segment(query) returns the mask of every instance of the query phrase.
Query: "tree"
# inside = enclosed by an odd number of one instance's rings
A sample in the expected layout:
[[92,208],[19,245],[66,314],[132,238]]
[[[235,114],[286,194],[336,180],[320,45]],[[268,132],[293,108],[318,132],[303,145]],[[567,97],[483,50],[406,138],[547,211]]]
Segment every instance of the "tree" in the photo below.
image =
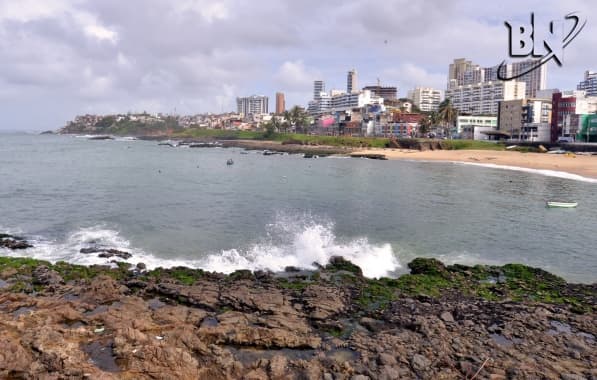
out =
[[419,136],[422,137],[426,137],[430,130],[431,124],[431,120],[430,116],[425,115],[419,122],[418,127]]
[[284,115],[287,120],[289,121],[290,125],[294,127],[295,132],[302,131],[300,132],[305,133],[305,128],[308,124],[308,116],[305,110],[298,106],[293,106],[290,111],[286,111]]
[[440,104],[439,109],[439,119],[442,123],[444,127],[444,136],[448,136],[450,134],[450,130],[454,125],[456,121],[458,115],[458,111],[454,107],[450,99],[446,99]]

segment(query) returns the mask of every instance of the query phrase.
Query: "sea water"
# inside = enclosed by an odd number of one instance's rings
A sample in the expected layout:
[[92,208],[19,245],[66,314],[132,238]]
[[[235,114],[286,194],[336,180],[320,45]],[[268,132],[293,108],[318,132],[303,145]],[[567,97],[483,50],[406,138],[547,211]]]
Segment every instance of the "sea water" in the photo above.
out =
[[[330,257],[340,254],[362,267],[366,277],[396,276],[407,271],[406,264],[415,257],[436,257],[447,263],[494,264],[517,262],[546,269],[575,282],[597,281],[597,185],[589,179],[530,170],[508,170],[450,163],[391,161],[338,158],[303,159],[301,155],[265,156],[257,151],[241,155],[239,148],[191,148],[160,146],[155,142],[124,139],[96,141],[70,136],[1,134],[0,139],[0,231],[24,235],[35,247],[22,251],[0,250],[0,254],[88,264],[110,262],[93,254],[80,253],[81,248],[96,246],[131,251],[131,263],[143,262],[149,267],[183,265],[228,273],[237,269],[283,270],[287,266],[313,268],[315,263],[325,264]],[[545,200],[578,201],[577,209],[546,209]],[[225,165],[230,157],[235,165]]]

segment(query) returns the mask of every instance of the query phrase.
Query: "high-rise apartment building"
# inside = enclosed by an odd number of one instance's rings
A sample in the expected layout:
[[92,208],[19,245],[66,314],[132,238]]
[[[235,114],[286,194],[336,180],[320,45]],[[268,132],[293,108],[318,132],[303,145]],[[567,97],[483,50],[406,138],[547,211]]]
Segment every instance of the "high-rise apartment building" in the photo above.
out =
[[408,98],[412,100],[415,105],[422,111],[427,112],[438,111],[443,95],[441,90],[425,87],[416,87],[416,88],[408,92]]
[[316,80],[315,82],[314,80],[313,99],[313,100],[317,101],[320,97],[322,92],[325,92],[325,82],[321,80]]
[[284,93],[278,92],[276,94],[276,114],[282,114],[286,110],[285,101],[285,97]]
[[597,72],[590,71],[586,71],[584,76],[584,80],[580,82],[577,86],[577,90],[584,90],[587,96],[597,96]]
[[474,115],[498,115],[499,102],[504,100],[525,99],[525,89],[526,85],[524,82],[512,81],[496,81],[494,82],[484,82],[468,85],[462,85],[447,89],[445,95],[446,99],[451,99],[453,105],[459,112]]
[[347,93],[350,94],[359,90],[358,89],[357,73],[355,69],[351,69],[353,70],[348,71],[347,78]]
[[[493,82],[498,81],[498,66],[488,67],[484,68],[467,60],[462,58],[455,59],[453,63],[449,65],[448,80],[448,89],[460,86],[472,85],[484,82]],[[525,97],[530,98],[535,98],[538,91],[545,89],[547,84],[547,78],[546,65],[542,65],[529,71],[529,69],[536,66],[537,60],[530,59],[507,64],[502,67],[502,76],[511,77],[516,77],[515,81],[523,82],[526,84],[525,91]]]
[[267,114],[268,112],[268,97],[266,96],[253,95],[248,97],[237,97],[237,112],[246,116],[250,115]]

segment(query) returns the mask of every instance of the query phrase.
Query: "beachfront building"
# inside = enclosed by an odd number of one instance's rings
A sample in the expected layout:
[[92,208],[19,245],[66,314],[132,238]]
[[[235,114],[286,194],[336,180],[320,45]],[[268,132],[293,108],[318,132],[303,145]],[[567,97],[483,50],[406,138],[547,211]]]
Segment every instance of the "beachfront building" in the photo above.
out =
[[382,126],[382,135],[386,137],[394,136],[400,138],[415,137],[418,131],[418,126],[421,120],[424,116],[422,114],[414,113],[397,113],[392,114],[386,124]]
[[408,92],[408,98],[412,100],[414,105],[418,107],[421,111],[426,112],[438,111],[440,103],[443,101],[443,96],[442,91],[437,89],[426,87],[416,87],[416,88]]
[[237,112],[247,118],[250,115],[268,114],[268,97],[261,95],[253,95],[246,97],[237,97]]
[[597,96],[597,72],[590,71],[586,71],[584,76],[584,80],[580,82],[577,86],[577,90],[584,90],[587,96]]
[[575,91],[566,91],[553,93],[552,98],[551,136],[551,141],[555,142],[561,137],[575,139],[581,126],[582,120],[581,116],[585,115],[597,113],[597,96],[587,96],[585,90],[577,90]]
[[497,131],[497,116],[458,116],[456,122],[456,134],[462,139],[485,140],[489,140],[489,135],[484,133],[490,131]]
[[526,141],[539,141],[546,142],[550,141],[549,133],[551,120],[552,104],[551,99],[515,99],[517,100],[502,101],[499,103],[498,122],[498,129],[501,131],[510,135],[512,139]]
[[480,82],[475,84],[461,85],[447,89],[445,97],[451,100],[453,105],[460,113],[474,115],[498,115],[499,101],[518,99],[525,99],[526,83],[517,81],[497,81],[493,82]]

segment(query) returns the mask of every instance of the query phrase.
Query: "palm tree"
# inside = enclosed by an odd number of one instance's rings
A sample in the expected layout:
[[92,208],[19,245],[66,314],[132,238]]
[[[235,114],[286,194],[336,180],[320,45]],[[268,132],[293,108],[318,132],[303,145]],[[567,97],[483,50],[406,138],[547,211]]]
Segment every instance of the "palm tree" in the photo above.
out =
[[443,123],[444,127],[444,135],[449,135],[451,127],[455,124],[458,114],[458,110],[455,109],[450,99],[446,99],[440,104],[439,109],[439,120]]
[[300,106],[295,106],[289,111],[288,115],[290,122],[295,128],[296,133],[300,129],[303,134],[305,131],[305,127],[308,122],[307,114]]
[[421,119],[418,124],[418,129],[419,137],[425,137],[429,132],[431,125],[431,117],[427,115],[422,118]]

